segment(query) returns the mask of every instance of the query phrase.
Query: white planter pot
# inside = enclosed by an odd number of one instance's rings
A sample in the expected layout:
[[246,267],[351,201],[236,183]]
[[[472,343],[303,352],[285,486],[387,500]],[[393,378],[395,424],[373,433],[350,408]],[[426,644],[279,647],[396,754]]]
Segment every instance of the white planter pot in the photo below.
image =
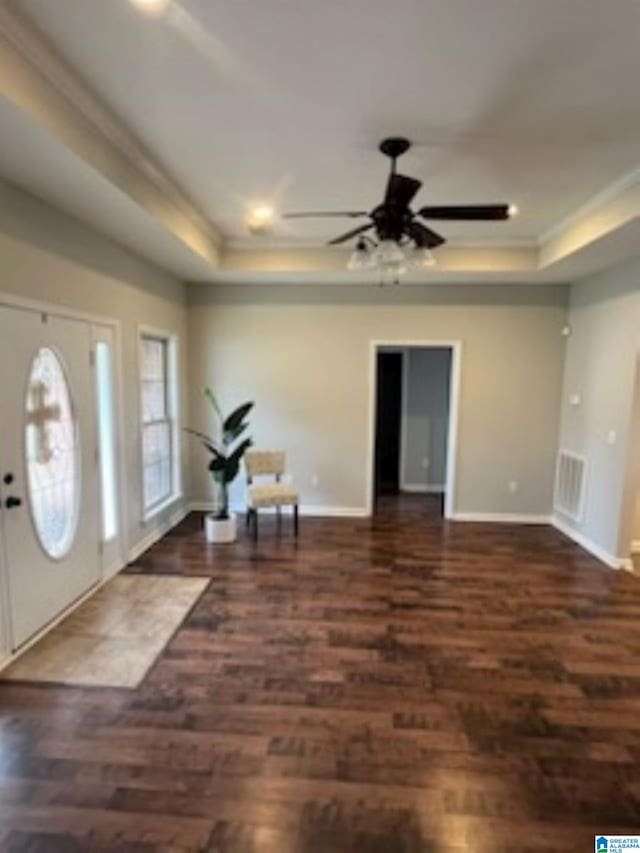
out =
[[204,524],[205,534],[207,542],[217,544],[222,544],[235,542],[237,537],[237,527],[235,514],[230,514],[230,518],[222,520],[216,519],[213,515],[209,514],[205,516]]

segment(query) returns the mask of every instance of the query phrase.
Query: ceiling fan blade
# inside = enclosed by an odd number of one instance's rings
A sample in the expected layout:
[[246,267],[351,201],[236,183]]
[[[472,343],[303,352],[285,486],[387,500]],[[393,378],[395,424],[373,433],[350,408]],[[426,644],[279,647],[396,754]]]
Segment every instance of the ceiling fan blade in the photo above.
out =
[[433,249],[445,243],[445,238],[435,232],[426,226],[413,220],[407,227],[407,233],[414,241],[419,248],[424,248]]
[[396,173],[392,173],[389,177],[384,204],[393,206],[403,210],[408,207],[422,185],[419,180]]
[[427,219],[450,220],[492,220],[501,221],[509,219],[509,205],[505,204],[492,204],[490,205],[464,205],[430,206],[423,207],[419,212],[420,216]]
[[352,238],[357,236],[373,228],[373,223],[368,223],[368,224],[361,226],[350,231],[340,236],[329,241],[328,245],[336,245],[347,241]]
[[280,215],[280,219],[312,218],[327,217],[344,217],[357,218],[370,215],[365,211],[329,211],[305,212],[298,212],[284,213]]

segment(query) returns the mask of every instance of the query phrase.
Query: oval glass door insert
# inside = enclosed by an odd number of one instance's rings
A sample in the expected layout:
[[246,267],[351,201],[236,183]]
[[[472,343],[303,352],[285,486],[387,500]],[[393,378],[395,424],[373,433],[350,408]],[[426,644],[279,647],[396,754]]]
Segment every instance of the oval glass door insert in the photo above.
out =
[[34,358],[29,377],[26,400],[25,445],[29,501],[36,534],[42,548],[51,559],[59,560],[67,554],[74,541],[78,519],[80,471],[78,428],[72,397],[64,367],[57,353],[49,348],[40,348]]

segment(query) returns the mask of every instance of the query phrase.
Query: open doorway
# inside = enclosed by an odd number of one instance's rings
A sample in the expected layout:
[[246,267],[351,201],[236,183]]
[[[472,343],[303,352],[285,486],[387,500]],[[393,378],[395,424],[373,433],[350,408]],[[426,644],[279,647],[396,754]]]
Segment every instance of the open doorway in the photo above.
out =
[[372,467],[370,506],[371,512],[410,511],[418,507],[437,517],[452,516],[455,452],[459,353],[457,344],[413,344],[407,345],[375,344],[373,350]]

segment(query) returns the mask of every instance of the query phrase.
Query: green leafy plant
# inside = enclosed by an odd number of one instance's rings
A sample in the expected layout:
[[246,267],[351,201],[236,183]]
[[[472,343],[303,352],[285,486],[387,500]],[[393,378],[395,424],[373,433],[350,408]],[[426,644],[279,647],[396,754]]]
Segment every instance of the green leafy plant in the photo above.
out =
[[253,444],[252,438],[248,437],[237,443],[248,426],[247,417],[255,403],[247,402],[239,406],[229,415],[224,415],[211,388],[206,388],[203,395],[211,404],[220,425],[220,440],[195,430],[186,428],[186,432],[199,438],[212,457],[208,466],[218,490],[219,502],[215,518],[219,520],[229,519],[229,501],[228,492],[229,486],[238,474],[241,461],[245,453]]

